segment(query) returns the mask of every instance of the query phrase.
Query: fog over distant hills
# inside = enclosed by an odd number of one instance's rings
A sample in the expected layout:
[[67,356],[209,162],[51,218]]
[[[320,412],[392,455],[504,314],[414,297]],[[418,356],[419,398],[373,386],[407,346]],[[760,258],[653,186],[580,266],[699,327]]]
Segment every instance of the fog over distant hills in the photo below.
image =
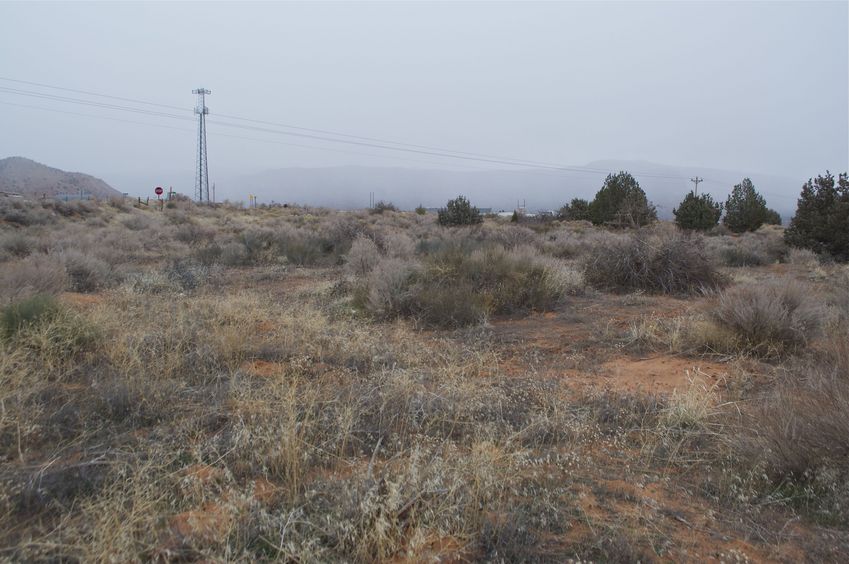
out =
[[[216,184],[218,200],[247,201],[249,194],[257,195],[261,203],[284,202],[346,209],[367,207],[370,192],[374,192],[376,200],[390,201],[404,209],[411,209],[420,204],[429,207],[443,206],[448,199],[463,194],[477,206],[511,210],[521,201],[525,201],[529,210],[556,209],[575,197],[591,199],[603,183],[606,172],[589,172],[542,170],[445,170],[417,168],[352,166],[317,168],[281,168],[250,174],[210,174]],[[638,161],[608,160],[592,162],[577,168],[610,171],[626,170],[634,174],[649,197],[657,206],[661,217],[670,218],[673,209],[693,186],[689,179],[698,175],[706,180],[699,185],[699,191],[709,193],[722,202],[726,199],[732,187],[748,175],[766,199],[768,204],[786,219],[795,211],[796,198],[805,179],[793,179],[763,174],[695,167],[677,167]],[[177,173],[120,174],[107,176],[115,187],[132,194],[149,195],[155,185],[173,185],[175,190],[191,196],[194,177],[189,171]],[[811,171],[813,175],[825,171]]]
[[82,194],[99,198],[108,198],[122,195],[102,180],[89,175],[77,172],[68,172],[39,163],[23,157],[9,157],[0,160],[0,191],[20,194],[30,197],[56,196],[67,194],[72,197]]

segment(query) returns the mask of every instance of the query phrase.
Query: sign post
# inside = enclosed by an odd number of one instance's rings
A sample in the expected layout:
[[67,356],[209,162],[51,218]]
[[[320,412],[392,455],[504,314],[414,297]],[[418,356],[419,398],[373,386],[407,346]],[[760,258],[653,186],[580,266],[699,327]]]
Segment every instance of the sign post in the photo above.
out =
[[157,186],[154,191],[157,196],[158,201],[160,210],[164,209],[163,208],[163,202],[161,198],[161,196],[163,193],[163,188],[159,186]]

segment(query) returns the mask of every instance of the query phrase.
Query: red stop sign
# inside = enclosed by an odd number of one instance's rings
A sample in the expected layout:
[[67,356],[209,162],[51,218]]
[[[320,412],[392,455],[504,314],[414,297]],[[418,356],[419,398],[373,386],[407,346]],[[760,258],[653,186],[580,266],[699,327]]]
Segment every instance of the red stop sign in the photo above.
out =
[[163,188],[161,187],[156,187],[155,190],[155,194],[158,195],[162,195],[163,193]]

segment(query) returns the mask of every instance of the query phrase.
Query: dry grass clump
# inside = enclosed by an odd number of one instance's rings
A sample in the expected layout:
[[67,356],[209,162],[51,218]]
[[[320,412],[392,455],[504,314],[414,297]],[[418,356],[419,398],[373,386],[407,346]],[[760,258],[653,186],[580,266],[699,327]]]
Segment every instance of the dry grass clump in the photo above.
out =
[[0,201],[0,220],[10,224],[21,226],[43,225],[50,221],[50,212],[34,202],[26,200],[3,198]]
[[51,428],[62,423],[59,418],[50,419],[63,410],[64,402],[57,402],[52,410],[44,406],[50,402],[49,390],[82,365],[86,353],[94,349],[101,340],[94,326],[49,296],[34,296],[8,305],[0,311],[0,422],[0,460],[22,460],[33,444],[55,438]]
[[808,344],[809,340],[818,335],[824,310],[812,294],[810,288],[791,280],[784,280],[755,285],[744,285],[731,288],[720,295],[716,308],[712,310],[711,319],[721,328],[730,331],[737,339],[737,347],[742,352],[762,357],[770,357],[797,352]]
[[818,255],[809,249],[790,248],[785,257],[785,262],[799,267],[812,270],[819,266],[820,262]]
[[287,261],[299,266],[312,266],[320,263],[331,264],[338,262],[340,256],[347,251],[350,245],[350,241],[336,241],[324,238],[314,231],[306,228],[297,228],[286,223],[275,229],[263,228],[246,230],[241,235],[241,241],[246,248],[248,262],[252,264],[271,264]]
[[368,275],[355,290],[355,302],[379,317],[388,318],[399,314],[405,310],[410,298],[412,277],[419,267],[415,262],[392,258],[384,258],[376,263]]
[[640,290],[658,294],[689,295],[713,291],[723,286],[727,281],[716,269],[705,252],[703,240],[700,236],[678,232],[665,232],[645,230],[632,235],[625,240],[606,246],[600,246],[584,259],[583,265],[586,281],[600,289],[628,292]]
[[133,214],[130,214],[119,222],[127,229],[134,231],[141,231],[149,229],[152,223],[150,218],[140,213]]
[[358,236],[352,244],[351,248],[346,257],[346,270],[350,273],[356,276],[366,276],[373,270],[380,260],[381,256],[378,247],[371,238],[364,236]]
[[68,284],[68,276],[63,264],[54,255],[30,255],[22,260],[6,262],[0,272],[0,300],[5,301],[15,300],[38,294],[57,294],[65,290]]
[[12,257],[21,258],[28,256],[32,253],[36,245],[36,241],[31,237],[17,231],[6,232],[0,233],[0,257],[7,255]]
[[402,315],[411,316],[428,326],[455,327],[478,323],[490,315],[512,313],[522,311],[544,311],[552,308],[568,294],[581,291],[583,281],[581,276],[556,259],[542,257],[533,248],[523,247],[508,251],[501,247],[493,247],[469,252],[463,245],[443,247],[426,255],[420,264],[390,258],[377,262],[360,287],[355,298],[360,306],[383,317]]
[[27,299],[7,305],[0,312],[0,336],[5,339],[11,339],[20,332],[28,328],[55,318],[59,311],[59,305],[52,296],[42,295],[37,295]]
[[191,221],[186,220],[178,226],[174,233],[175,239],[191,246],[195,246],[212,241],[215,236],[215,232],[213,229],[203,226]]
[[381,243],[385,253],[387,256],[405,259],[414,257],[416,250],[416,242],[412,237],[403,232],[395,231],[389,231],[383,235]]
[[[742,354],[764,359],[776,359],[801,352],[820,335],[828,310],[814,294],[809,286],[794,280],[784,280],[764,283],[748,283],[727,289],[711,302],[707,311],[672,317],[647,316],[630,325],[625,345],[636,351],[662,351],[672,353],[698,354],[705,353],[728,357]],[[839,306],[831,305],[835,312],[830,317],[840,319]]]
[[731,267],[739,267],[758,266],[783,261],[788,253],[788,249],[783,239],[783,229],[776,226],[764,226],[755,232],[749,232],[732,236],[727,235],[707,238],[707,247],[709,254],[722,264]]
[[70,289],[76,292],[93,292],[113,286],[120,282],[120,277],[108,263],[98,258],[84,254],[78,251],[68,250],[62,253],[61,258],[68,276]]
[[734,443],[738,455],[750,466],[765,474],[770,481],[760,492],[770,502],[786,503],[798,508],[825,524],[849,526],[849,419],[846,415],[849,411],[849,331],[845,325],[830,341],[821,355],[794,364],[776,386],[749,411],[741,434]]
[[627,239],[628,236],[622,233],[608,231],[593,227],[589,222],[566,222],[563,227],[552,231],[545,235],[545,240],[542,246],[544,252],[553,256],[564,259],[577,259],[589,255],[596,249],[612,246]]
[[48,210],[56,214],[66,218],[83,218],[95,214],[100,213],[101,208],[97,203],[83,200],[61,201],[63,200],[43,200],[40,202],[43,209]]

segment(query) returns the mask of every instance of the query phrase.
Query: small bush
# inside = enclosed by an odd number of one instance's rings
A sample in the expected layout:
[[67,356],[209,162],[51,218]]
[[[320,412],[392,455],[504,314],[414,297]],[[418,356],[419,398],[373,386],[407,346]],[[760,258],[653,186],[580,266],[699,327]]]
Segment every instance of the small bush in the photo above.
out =
[[770,501],[777,500],[788,502],[816,520],[828,524],[849,525],[849,416],[849,357],[846,353],[849,334],[844,328],[838,341],[843,350],[822,359],[810,359],[791,367],[785,378],[749,411],[741,434],[734,440],[737,451],[744,462],[768,480],[761,494]]
[[624,240],[596,248],[584,261],[584,272],[587,282],[600,289],[628,292],[640,290],[652,293],[678,295],[690,295],[718,289],[726,283],[725,279],[716,269],[705,252],[703,238],[678,232],[666,233],[644,231],[636,233]]
[[353,243],[351,249],[346,257],[346,270],[352,274],[359,276],[365,276],[372,271],[380,260],[380,253],[378,248],[372,239],[364,236],[359,236]]
[[[209,266],[220,262],[222,251],[222,249],[220,245],[213,243],[213,244],[198,248],[193,253],[194,258],[200,263],[204,265]],[[242,244],[237,246],[244,248]]]
[[299,266],[309,266],[318,263],[322,257],[336,253],[342,250],[334,241],[322,238],[306,229],[300,229],[287,226],[285,229],[276,230],[266,229],[253,229],[246,231],[242,234],[242,241],[247,252],[248,262],[254,264],[271,264],[278,263],[285,259]]
[[87,255],[70,249],[62,254],[62,260],[65,266],[69,280],[70,289],[77,292],[94,292],[112,286],[119,281],[112,267],[104,261],[92,256]]
[[791,248],[784,259],[786,263],[810,269],[819,265],[818,255],[809,249]]
[[287,259],[298,266],[309,266],[317,264],[323,255],[332,253],[335,249],[333,245],[319,239],[320,238],[304,235],[300,235],[285,240],[283,244],[284,253]]
[[67,218],[82,217],[92,214],[97,210],[97,205],[89,201],[77,200],[70,201],[54,200],[42,200],[42,208],[51,210],[57,214]]
[[416,243],[410,236],[403,232],[397,232],[393,231],[386,234],[383,238],[382,246],[386,255],[401,258],[410,258],[416,253]]
[[9,341],[14,348],[32,353],[39,366],[37,375],[41,376],[57,369],[67,371],[69,361],[79,365],[77,358],[79,354],[91,349],[98,342],[99,334],[98,329],[79,315],[65,308],[52,296],[39,295],[11,304],[0,311],[0,339]]
[[56,317],[60,310],[59,304],[54,297],[46,295],[37,295],[5,306],[0,315],[0,333],[4,339],[10,339],[27,327],[36,325],[50,320]]
[[735,245],[721,250],[720,255],[722,263],[726,266],[733,267],[740,267],[761,266],[769,262],[766,256],[754,249],[745,247],[741,245]]
[[121,221],[122,225],[128,229],[134,231],[139,231],[144,230],[149,228],[152,222],[146,217],[140,214],[136,214],[129,217]]
[[763,225],[757,232],[747,232],[735,237],[712,237],[708,239],[708,248],[711,254],[721,263],[726,266],[735,267],[758,266],[778,262],[784,259],[788,250],[783,240],[783,229]]
[[243,266],[247,264],[249,258],[248,253],[244,245],[234,242],[223,245],[220,249],[220,263],[223,265],[233,267]]
[[177,240],[192,246],[196,246],[202,243],[207,243],[213,240],[215,235],[214,230],[200,226],[194,223],[186,223],[179,226],[176,230],[174,236]]
[[382,214],[386,211],[397,211],[396,206],[390,202],[379,201],[368,211],[372,214]]
[[130,209],[131,209],[124,197],[113,197],[108,200],[108,205],[113,208],[121,212],[129,213]]
[[436,285],[432,286],[425,283],[419,284],[411,293],[409,307],[411,313],[426,326],[451,328],[477,324],[485,320],[488,308],[487,300],[469,282],[461,282],[450,285]]
[[35,240],[21,233],[15,232],[12,232],[0,235],[0,249],[15,257],[23,258],[31,254],[36,244]]
[[142,294],[159,294],[178,293],[184,290],[175,278],[169,277],[166,272],[158,271],[146,271],[133,273],[127,277],[126,282],[127,289],[133,293]]
[[811,294],[810,289],[794,281],[786,280],[764,284],[741,286],[729,289],[720,296],[718,305],[712,312],[712,318],[720,326],[731,331],[739,340],[738,345],[741,351],[763,357],[773,356],[794,352],[806,345],[810,337],[814,337],[820,328],[823,311]]
[[385,258],[376,264],[368,276],[366,286],[361,290],[360,305],[383,318],[408,312],[408,305],[411,277],[418,267],[412,262],[394,258]]
[[210,275],[210,271],[208,267],[193,261],[184,259],[173,260],[164,273],[170,281],[184,291],[194,290],[208,282]]
[[540,257],[532,248],[524,247],[510,252],[498,246],[469,252],[461,246],[446,246],[427,256],[420,267],[398,259],[383,259],[369,275],[365,288],[360,291],[360,300],[371,311],[381,316],[410,315],[428,326],[455,327],[478,323],[490,315],[534,310],[541,311],[552,309],[567,293],[576,293],[576,286],[581,284],[581,279],[557,260]]
[[459,289],[467,283],[486,305],[487,313],[503,314],[526,310],[547,310],[554,306],[562,296],[560,287],[553,283],[553,274],[549,264],[541,261],[533,249],[525,247],[510,252],[498,247],[492,247],[467,254],[450,248],[426,258],[424,276],[417,284],[426,293],[428,286]]
[[253,264],[270,264],[276,262],[281,252],[277,238],[275,233],[268,229],[250,229],[242,233],[241,237],[249,262]]
[[25,259],[5,264],[0,271],[0,299],[19,299],[37,294],[57,294],[65,290],[68,284],[68,276],[62,263],[53,256],[49,255],[31,255]]
[[50,212],[29,202],[21,201],[8,201],[5,199],[0,201],[0,220],[21,226],[40,225],[47,223],[50,219]]

